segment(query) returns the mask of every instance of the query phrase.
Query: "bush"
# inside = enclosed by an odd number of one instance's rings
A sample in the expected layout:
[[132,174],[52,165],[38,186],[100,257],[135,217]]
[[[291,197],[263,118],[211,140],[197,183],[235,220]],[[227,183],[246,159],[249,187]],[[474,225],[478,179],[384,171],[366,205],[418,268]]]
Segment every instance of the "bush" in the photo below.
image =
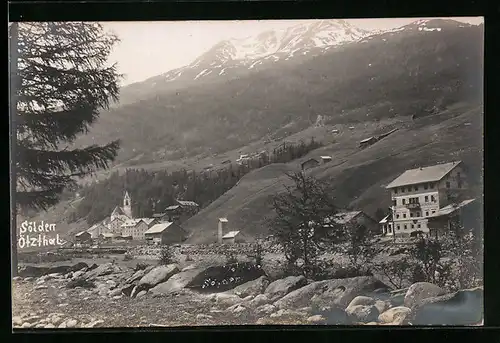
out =
[[[385,261],[381,262],[374,265],[374,269],[379,273],[385,277],[389,283],[397,289],[400,289],[408,286],[412,283],[424,280],[415,280],[415,270],[417,269],[417,265],[415,261],[406,256],[398,260]],[[421,275],[416,278],[422,279]]]
[[148,266],[148,264],[142,263],[137,263],[135,268],[134,271],[145,270]]
[[167,245],[166,246],[162,246],[160,252],[159,264],[162,265],[166,265],[174,263],[174,253],[171,247]]
[[129,261],[133,259],[133,256],[129,254],[124,254],[123,260],[125,261]]

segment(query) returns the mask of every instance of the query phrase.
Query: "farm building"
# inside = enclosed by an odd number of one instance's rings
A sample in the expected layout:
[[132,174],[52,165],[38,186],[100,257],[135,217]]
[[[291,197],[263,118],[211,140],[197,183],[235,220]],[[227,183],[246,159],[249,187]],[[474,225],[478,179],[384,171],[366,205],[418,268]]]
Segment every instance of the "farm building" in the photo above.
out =
[[184,241],[187,237],[186,231],[177,224],[172,222],[166,222],[162,223],[156,224],[149,229],[145,232],[145,236],[146,240],[154,244],[160,245],[167,244],[171,244],[180,243]]
[[443,233],[452,229],[452,223],[455,222],[464,227],[479,229],[481,228],[480,209],[475,199],[468,199],[456,204],[450,204],[440,209],[434,214],[428,217],[427,226],[429,230],[429,234],[436,237],[439,233]]
[[177,200],[175,205],[172,205],[166,208],[162,213],[157,215],[160,217],[160,221],[165,221],[172,222],[181,223],[188,218],[194,215],[198,212],[199,208],[198,204],[192,201],[185,201]]
[[101,222],[96,224],[95,224],[88,229],[87,232],[90,233],[92,239],[96,239],[102,234],[108,232],[110,232],[109,228],[103,223],[105,222]]
[[85,231],[84,231],[77,233],[75,236],[75,243],[81,244],[85,244],[93,242],[92,241],[91,234]]
[[379,225],[376,220],[375,220],[366,214],[362,211],[352,211],[350,212],[341,212],[336,214],[331,218],[327,218],[325,221],[327,224],[331,222],[332,218],[336,224],[348,226],[353,225],[361,225],[365,227],[370,233],[374,234],[378,234],[380,231]]
[[316,160],[317,159],[311,158],[301,163],[301,166],[302,170],[305,170],[316,167],[317,166],[321,163]]
[[323,163],[327,163],[332,161],[332,157],[330,156],[321,156],[322,161]]
[[138,218],[136,219],[132,219],[125,221],[122,225],[122,236],[126,237],[131,235],[133,240],[144,240],[144,232],[157,223],[155,218]]
[[362,148],[369,146],[377,142],[377,138],[375,137],[370,137],[360,141],[359,147],[360,146]]
[[99,238],[102,242],[109,243],[110,243],[114,240],[115,236],[113,233],[111,233],[105,232],[100,235]]
[[240,231],[230,231],[222,237],[222,243],[225,244],[230,244],[241,243],[245,241],[240,233]]

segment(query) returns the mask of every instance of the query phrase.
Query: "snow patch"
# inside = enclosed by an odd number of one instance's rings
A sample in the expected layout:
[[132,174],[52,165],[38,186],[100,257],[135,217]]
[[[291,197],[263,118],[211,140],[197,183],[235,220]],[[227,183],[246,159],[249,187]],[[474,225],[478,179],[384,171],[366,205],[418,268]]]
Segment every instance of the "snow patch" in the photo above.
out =
[[208,70],[209,69],[205,69],[201,71],[194,79],[195,80],[204,75],[205,75],[205,74]]
[[219,76],[223,74],[224,74],[226,68],[224,68],[219,72]]

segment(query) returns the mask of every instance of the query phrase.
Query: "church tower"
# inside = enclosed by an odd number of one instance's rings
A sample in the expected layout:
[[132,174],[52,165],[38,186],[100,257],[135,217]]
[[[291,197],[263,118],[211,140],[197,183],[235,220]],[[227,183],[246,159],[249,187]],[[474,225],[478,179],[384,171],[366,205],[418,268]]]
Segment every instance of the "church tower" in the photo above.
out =
[[123,201],[123,210],[124,214],[128,216],[130,218],[132,218],[131,204],[131,200],[129,195],[127,191],[126,190],[125,195]]

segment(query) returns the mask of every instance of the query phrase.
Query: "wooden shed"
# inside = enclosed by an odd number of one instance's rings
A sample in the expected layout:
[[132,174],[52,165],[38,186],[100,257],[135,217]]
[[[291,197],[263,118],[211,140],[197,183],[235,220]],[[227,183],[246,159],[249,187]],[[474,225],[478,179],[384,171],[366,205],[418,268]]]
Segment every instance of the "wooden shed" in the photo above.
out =
[[145,232],[145,239],[150,242],[159,245],[180,243],[184,241],[187,237],[187,232],[181,227],[177,224],[172,222],[165,222],[156,224],[149,229]]
[[311,158],[301,163],[301,166],[302,170],[305,170],[313,168],[319,165],[321,163],[316,160],[317,159]]

